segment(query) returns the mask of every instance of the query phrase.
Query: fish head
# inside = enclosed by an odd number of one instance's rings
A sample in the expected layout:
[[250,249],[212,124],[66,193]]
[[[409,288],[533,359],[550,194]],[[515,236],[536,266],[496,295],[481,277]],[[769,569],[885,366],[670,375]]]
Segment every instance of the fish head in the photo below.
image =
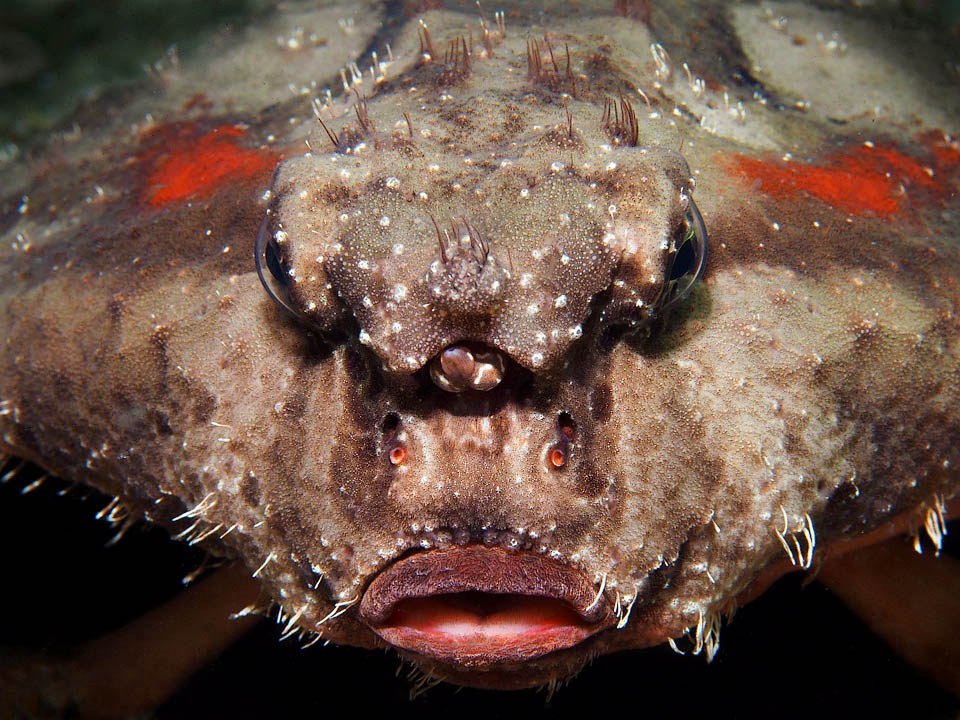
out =
[[[258,504],[268,503],[285,527],[283,552],[306,560],[321,584],[345,609],[358,602],[357,622],[436,673],[467,685],[530,686],[570,674],[606,648],[663,643],[706,617],[739,577],[708,570],[729,552],[715,531],[717,511],[742,505],[723,460],[707,450],[694,372],[669,357],[660,339],[672,313],[689,316],[709,303],[709,292],[695,283],[706,263],[706,229],[692,197],[690,170],[661,127],[653,137],[627,136],[605,117],[582,133],[565,124],[539,125],[504,140],[504,151],[470,161],[431,132],[366,139],[362,121],[341,130],[332,153],[308,153],[280,165],[257,243],[258,268],[267,293],[293,320],[289,332],[314,334],[330,345],[322,380],[308,376],[284,389],[277,405],[315,406],[285,430],[280,424],[258,476]],[[309,597],[302,587],[280,587],[285,597]]]

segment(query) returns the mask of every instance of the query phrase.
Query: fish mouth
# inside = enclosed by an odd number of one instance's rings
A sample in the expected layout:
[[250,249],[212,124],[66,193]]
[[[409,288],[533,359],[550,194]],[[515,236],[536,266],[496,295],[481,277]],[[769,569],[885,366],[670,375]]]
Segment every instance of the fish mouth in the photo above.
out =
[[512,552],[499,547],[472,545],[444,550],[432,550],[405,557],[381,571],[367,588],[360,603],[360,615],[373,631],[390,645],[464,669],[490,668],[497,665],[519,663],[579,644],[611,624],[612,614],[605,600],[585,574],[554,560],[526,551]]

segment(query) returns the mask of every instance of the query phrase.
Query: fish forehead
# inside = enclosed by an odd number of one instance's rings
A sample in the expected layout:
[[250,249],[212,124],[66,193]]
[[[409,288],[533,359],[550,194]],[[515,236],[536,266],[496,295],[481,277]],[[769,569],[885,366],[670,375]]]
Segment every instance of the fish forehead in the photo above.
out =
[[[535,392],[528,407],[500,407],[477,419],[445,414],[436,402],[409,400],[410,384],[388,377],[374,360],[351,338],[335,348],[325,348],[274,312],[250,266],[249,247],[266,204],[258,199],[266,177],[248,182],[245,198],[230,205],[223,194],[189,209],[155,210],[147,222],[123,211],[124,198],[100,212],[101,223],[139,230],[144,240],[132,249],[121,234],[98,228],[76,252],[77,231],[55,226],[43,255],[6,253],[4,271],[16,280],[4,297],[3,428],[5,445],[57,472],[102,487],[154,520],[180,531],[192,525],[221,551],[242,556],[309,629],[340,603],[350,603],[374,572],[405,551],[477,539],[550,553],[583,569],[627,600],[649,592],[650,609],[636,614],[634,627],[658,626],[668,638],[734,595],[782,551],[779,537],[802,539],[808,516],[824,542],[867,530],[889,514],[914,508],[937,492],[955,493],[957,369],[956,288],[936,279],[956,263],[956,249],[940,238],[919,242],[868,219],[853,225],[826,212],[820,232],[786,222],[776,232],[766,220],[770,208],[742,202],[717,169],[706,169],[696,194],[711,227],[715,253],[702,287],[664,335],[649,342],[626,341],[607,351],[586,353]],[[564,474],[549,471],[543,454],[555,439],[558,413],[571,413],[581,434]],[[411,457],[398,472],[386,462],[382,423],[389,412],[398,415]],[[333,638],[363,644],[365,630],[347,614],[328,623]],[[722,143],[698,137],[699,148],[684,153],[705,167]],[[412,116],[414,126],[452,132],[459,119]],[[514,56],[488,58],[479,73],[500,71]],[[940,254],[936,264],[915,261],[916,254],[931,246]],[[581,103],[574,115],[600,114],[601,105]],[[30,215],[13,219],[11,234],[22,233]],[[209,236],[239,239],[210,244]],[[635,645],[650,642],[636,629]]]

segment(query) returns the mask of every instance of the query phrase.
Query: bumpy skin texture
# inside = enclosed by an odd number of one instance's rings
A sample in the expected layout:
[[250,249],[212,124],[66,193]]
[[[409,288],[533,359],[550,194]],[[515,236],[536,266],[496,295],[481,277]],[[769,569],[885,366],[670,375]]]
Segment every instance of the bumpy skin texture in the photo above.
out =
[[[847,216],[808,198],[797,204],[745,197],[745,188],[721,173],[718,140],[698,135],[695,158],[706,169],[695,194],[710,231],[713,250],[705,278],[684,304],[639,332],[627,332],[657,300],[667,267],[665,244],[683,222],[683,195],[693,192],[676,127],[644,108],[635,145],[603,124],[603,99],[648,70],[612,56],[597,28],[564,28],[577,81],[548,69],[527,75],[524,40],[510,36],[469,63],[412,60],[364,101],[361,121],[345,102],[324,118],[337,144],[311,122],[309,155],[289,155],[275,173],[261,172],[187,203],[155,208],[144,201],[143,137],[95,156],[93,177],[110,175],[115,194],[90,209],[88,180],[74,168],[29,188],[31,213],[6,215],[3,231],[31,235],[32,250],[2,250],[1,448],[117,496],[134,514],[245,561],[299,626],[336,642],[372,647],[382,643],[356,613],[363,589],[391,562],[415,550],[478,543],[543,554],[589,577],[609,609],[608,627],[580,645],[516,665],[499,663],[467,669],[414,657],[434,674],[467,684],[524,687],[571,674],[596,653],[666,642],[729,608],[763,569],[784,557],[779,535],[800,538],[809,517],[821,545],[868,531],[886,519],[958,493],[960,376],[956,242],[937,233],[918,241],[912,227]],[[482,342],[509,357],[503,382],[489,393],[446,393],[432,384],[425,365],[445,346],[458,341]],[[250,254],[264,215],[291,277],[289,303],[303,318],[292,320],[266,296]],[[299,141],[283,121],[247,117],[249,144],[273,131]],[[566,454],[561,468],[549,460],[559,443]],[[391,449],[403,445],[403,461],[391,462]],[[215,123],[202,121],[189,131],[199,135]],[[629,623],[611,627],[630,606]],[[821,223],[810,231],[811,207]]]

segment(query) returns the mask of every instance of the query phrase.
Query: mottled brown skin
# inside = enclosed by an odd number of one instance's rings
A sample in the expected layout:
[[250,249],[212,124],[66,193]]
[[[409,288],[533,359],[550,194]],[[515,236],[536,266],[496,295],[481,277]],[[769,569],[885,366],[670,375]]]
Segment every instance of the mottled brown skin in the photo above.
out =
[[[915,226],[846,217],[810,198],[792,205],[749,194],[714,161],[723,143],[704,135],[685,156],[704,168],[695,196],[711,232],[711,258],[704,280],[669,316],[650,317],[668,266],[662,242],[677,232],[692,185],[673,125],[643,116],[635,145],[602,123],[603,102],[634,69],[596,61],[597,39],[570,28],[565,38],[581,78],[575,87],[562,77],[528,76],[523,41],[509,37],[470,65],[414,64],[367,97],[364,120],[324,117],[337,145],[318,126],[310,133],[311,155],[286,159],[273,180],[262,176],[186,205],[144,208],[141,170],[124,162],[136,140],[95,159],[94,178],[114,171],[116,194],[92,210],[81,204],[89,185],[66,170],[30,187],[32,213],[18,217],[11,198],[2,230],[33,233],[35,247],[27,253],[3,249],[0,449],[118,496],[131,514],[201,541],[214,552],[240,557],[302,629],[336,642],[374,648],[383,642],[359,614],[359,599],[376,575],[410,553],[475,544],[538,555],[572,569],[598,590],[611,620],[584,643],[517,663],[501,660],[464,666],[423,655],[406,655],[436,676],[478,686],[523,687],[570,675],[597,653],[662,643],[727,610],[764,568],[784,557],[777,531],[798,537],[809,515],[820,545],[869,531],[891,516],[932,506],[934,496],[958,493],[960,376],[956,242],[942,233],[920,238]],[[489,392],[445,393],[430,380],[427,363],[458,340],[483,343],[509,358],[502,383]],[[250,259],[254,240],[268,207],[267,229],[286,232],[280,251],[293,278],[289,302],[302,319],[292,320],[266,295]],[[467,242],[441,251],[433,221],[456,237],[467,222],[484,238],[488,254]],[[251,118],[250,143],[281,128]],[[564,465],[552,465],[549,451],[561,443]],[[401,464],[390,460],[398,443],[406,452]],[[626,627],[612,626],[631,605]],[[823,225],[810,231],[812,210]]]

